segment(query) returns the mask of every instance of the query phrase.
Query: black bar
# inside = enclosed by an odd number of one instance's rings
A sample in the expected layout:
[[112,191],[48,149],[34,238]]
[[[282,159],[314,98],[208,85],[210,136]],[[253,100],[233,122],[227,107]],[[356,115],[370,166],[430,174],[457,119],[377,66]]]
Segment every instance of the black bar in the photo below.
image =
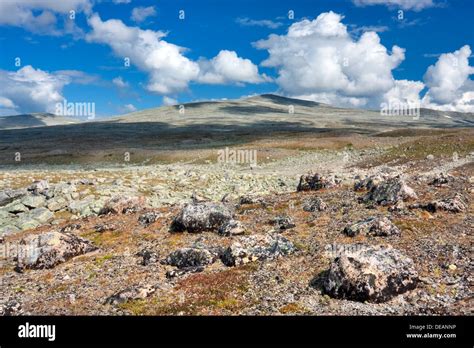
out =
[[[246,344],[267,345],[282,344],[286,345],[323,344],[332,346],[341,344],[388,345],[409,344],[419,346],[467,346],[472,347],[473,337],[472,331],[473,325],[472,317],[345,317],[288,317],[284,316],[278,317],[107,317],[0,317],[0,347],[5,348],[14,345],[28,345],[91,344],[108,345],[131,344],[135,346],[139,344],[180,345],[199,345]],[[19,326],[28,323],[38,325],[55,325],[55,340],[50,343],[47,338],[18,338]],[[407,334],[428,334],[455,335],[456,337],[435,337],[408,338]]]

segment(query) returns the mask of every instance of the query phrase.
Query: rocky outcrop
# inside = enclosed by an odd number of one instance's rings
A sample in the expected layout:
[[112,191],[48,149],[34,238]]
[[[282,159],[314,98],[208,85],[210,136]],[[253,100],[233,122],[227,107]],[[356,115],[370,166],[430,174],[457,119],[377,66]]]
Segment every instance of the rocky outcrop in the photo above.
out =
[[44,196],[40,195],[29,195],[25,197],[21,200],[21,204],[31,209],[42,207],[46,204],[46,200]]
[[61,197],[55,197],[47,201],[47,207],[50,211],[54,212],[64,209],[68,206],[68,202],[65,198]]
[[349,236],[353,237],[360,234],[370,235],[377,236],[381,236],[400,235],[400,230],[386,217],[371,217],[364,220],[359,221],[344,228],[343,233]]
[[389,205],[394,204],[400,201],[404,201],[412,199],[417,199],[417,196],[414,190],[406,184],[404,180],[401,177],[397,176],[384,181],[373,187],[362,200],[363,201],[367,202],[371,201],[381,205]]
[[23,189],[19,189],[15,190],[7,189],[8,190],[1,191],[0,194],[0,206],[3,206],[8,204],[16,200],[21,198],[27,194],[27,191]]
[[50,221],[54,218],[54,214],[46,208],[42,207],[40,208],[36,208],[27,212],[18,215],[18,218],[16,222],[16,226],[23,230],[34,228]]
[[418,281],[418,274],[414,268],[413,261],[392,247],[359,245],[355,248],[352,248],[334,259],[332,262],[326,278],[323,283],[324,291],[332,297],[347,299],[358,301],[379,302],[385,302],[398,295],[415,288]]
[[204,202],[202,203],[194,203],[186,204],[172,222],[171,230],[175,232],[187,231],[193,233],[204,231],[216,230],[223,225],[231,220],[233,216],[232,212],[226,205],[219,203]]
[[20,230],[31,229],[53,221],[55,217],[56,212],[64,212],[68,211],[73,214],[80,217],[95,215],[99,212],[103,205],[102,199],[96,200],[95,196],[91,194],[82,197],[76,190],[75,184],[67,183],[50,184],[45,180],[37,180],[27,188],[14,190],[0,191],[0,234],[4,234],[11,230],[11,225]]
[[458,213],[463,212],[467,210],[467,205],[464,198],[461,194],[457,194],[453,197],[441,200],[434,201],[429,204],[428,210],[435,212],[440,210],[454,213]]
[[94,203],[94,197],[93,195],[89,195],[79,200],[75,200],[70,202],[68,209],[71,213],[78,215],[83,216],[91,215],[92,213],[91,207]]
[[270,259],[291,254],[296,250],[295,246],[287,239],[278,235],[265,234],[267,235],[255,235],[247,237],[241,237],[238,242],[234,243],[222,252],[221,257],[222,262],[227,266],[236,266],[259,260]]
[[369,191],[378,185],[382,182],[388,179],[389,177],[388,175],[378,174],[376,175],[367,176],[364,178],[356,178],[356,181],[354,185],[354,190],[357,191],[369,190]]
[[433,213],[439,211],[444,211],[452,213],[458,213],[463,212],[467,210],[467,204],[464,197],[460,194],[456,194],[454,197],[438,200],[433,201],[426,204],[413,204],[408,207],[411,209],[416,209],[418,208],[426,210]]
[[303,191],[318,190],[331,188],[336,186],[342,181],[333,175],[329,176],[324,176],[318,173],[315,174],[311,173],[307,173],[309,174],[301,175],[299,183],[297,187],[297,191]]
[[90,241],[71,234],[55,232],[48,232],[37,235],[31,235],[23,239],[19,244],[19,251],[17,260],[18,264],[18,269],[46,269],[51,268],[72,258],[73,257],[93,251],[97,249]]
[[213,263],[217,258],[217,254],[210,251],[210,250],[202,248],[183,248],[175,251],[168,255],[164,261],[164,263],[181,269],[182,268],[205,266]]
[[16,201],[9,204],[4,207],[4,211],[8,212],[12,214],[17,214],[26,212],[30,209],[29,208],[20,202]]

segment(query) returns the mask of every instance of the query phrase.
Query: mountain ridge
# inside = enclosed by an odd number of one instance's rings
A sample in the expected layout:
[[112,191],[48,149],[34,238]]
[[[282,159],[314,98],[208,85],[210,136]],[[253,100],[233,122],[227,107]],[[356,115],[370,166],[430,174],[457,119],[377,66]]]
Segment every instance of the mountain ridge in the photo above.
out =
[[317,102],[285,97],[274,94],[262,94],[238,99],[212,101],[199,101],[173,105],[156,107],[110,117],[84,121],[77,119],[45,113],[37,113],[0,117],[0,130],[72,125],[77,124],[101,122],[110,123],[162,122],[174,125],[181,125],[191,122],[202,124],[209,123],[224,124],[228,125],[236,122],[285,121],[299,122],[321,126],[351,126],[351,123],[356,124],[385,125],[391,127],[408,125],[434,127],[474,127],[474,114],[449,111],[443,111],[421,108],[419,120],[408,115],[383,116],[379,111],[362,109],[343,108]]

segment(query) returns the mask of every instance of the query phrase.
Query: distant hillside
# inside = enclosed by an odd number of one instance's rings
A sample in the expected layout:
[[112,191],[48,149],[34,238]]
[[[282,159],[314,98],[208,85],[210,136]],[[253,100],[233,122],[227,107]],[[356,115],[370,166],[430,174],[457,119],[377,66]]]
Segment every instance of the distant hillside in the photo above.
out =
[[[382,115],[379,111],[371,110],[340,108],[321,103],[290,98],[269,94],[264,94],[237,100],[205,101],[183,104],[184,108],[178,105],[153,108],[105,119],[98,119],[86,122],[92,126],[100,124],[127,123],[158,123],[172,127],[191,127],[195,126],[204,127],[211,126],[215,128],[224,127],[228,129],[234,127],[248,127],[265,128],[274,125],[310,128],[367,128],[373,130],[383,130],[404,127],[422,127],[437,128],[470,127],[474,126],[474,113],[446,112],[427,109],[420,109],[420,118],[414,118],[408,115],[392,116]],[[79,123],[85,125],[79,119],[57,116],[50,114],[39,113],[14,116],[0,117],[0,129],[15,129],[50,126],[65,126]]]
[[180,105],[162,107],[144,110],[112,118],[105,122],[133,123],[142,122],[158,122],[176,126],[212,124],[225,126],[234,125],[265,124],[269,122],[290,122],[294,124],[298,123],[307,127],[326,128],[366,127],[380,129],[410,126],[443,128],[458,127],[474,127],[474,113],[447,112],[425,109],[420,109],[420,117],[417,119],[407,115],[393,116],[383,116],[379,111],[369,110],[340,108],[320,103],[295,99],[270,94],[266,94],[238,100],[209,101],[184,104],[184,112],[180,112]]
[[50,126],[61,125],[65,125],[78,123],[78,120],[71,118],[56,115],[47,113],[35,113],[31,114],[26,114],[11,116],[6,116],[0,117],[0,129],[13,129],[28,128]]

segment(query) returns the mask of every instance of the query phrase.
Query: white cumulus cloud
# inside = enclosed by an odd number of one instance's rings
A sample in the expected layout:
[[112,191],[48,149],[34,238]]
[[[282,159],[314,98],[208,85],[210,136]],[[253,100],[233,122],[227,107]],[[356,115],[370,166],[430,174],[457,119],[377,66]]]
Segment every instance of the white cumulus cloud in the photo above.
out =
[[[135,27],[129,27],[120,20],[112,19],[103,22],[98,15],[94,14],[88,19],[92,30],[86,37],[86,41],[101,43],[109,45],[117,56],[130,59],[130,63],[149,74],[147,89],[158,94],[167,95],[176,93],[187,89],[189,84],[193,81],[204,83],[255,83],[263,81],[263,77],[259,78],[257,67],[247,59],[239,58],[235,52],[229,51],[222,51],[214,58],[209,61],[201,58],[198,63],[186,57],[184,48],[168,42],[163,39],[167,34],[161,31],[145,30]],[[239,71],[233,71],[229,69],[236,69]]]
[[266,79],[258,74],[258,67],[249,60],[237,56],[235,51],[221,50],[218,55],[210,60],[203,59],[199,61],[200,69],[200,74],[197,80],[202,83],[214,84],[239,83],[258,83],[262,82]]
[[140,69],[149,73],[150,78],[147,87],[150,91],[156,92],[160,94],[168,94],[188,88],[187,87],[189,82],[197,77],[199,73],[199,68],[198,64],[190,60],[182,54],[184,49],[162,39],[167,35],[162,31],[143,30],[137,27],[128,27],[121,20],[111,19],[103,22],[98,15],[94,14],[89,20],[92,31],[85,36],[87,41],[107,44],[111,47],[115,54],[121,57],[129,58],[131,63]]
[[14,72],[0,70],[0,84],[2,88],[0,92],[0,113],[5,114],[12,114],[36,112],[44,111],[54,113],[56,104],[63,101],[62,91],[63,87],[71,82],[71,77],[60,73],[49,73],[40,69],[36,69],[29,65]]
[[[92,7],[92,0],[29,0],[13,1],[7,0],[5,1],[0,1],[0,25],[4,25],[21,27],[29,31],[40,34],[56,35],[60,35],[61,31],[57,29],[57,14],[66,15],[72,10],[78,12],[82,12],[89,13]],[[76,35],[80,34],[80,29],[72,22],[65,21],[63,32],[70,33]]]
[[474,67],[469,65],[469,58],[471,54],[470,46],[466,45],[452,53],[441,54],[436,63],[428,68],[424,76],[424,80],[428,90],[423,99],[423,104],[428,107],[444,110],[461,111],[467,111],[474,112],[474,81],[470,79],[470,75],[474,74]]
[[396,85],[391,71],[398,66],[405,58],[404,49],[394,45],[390,51],[381,43],[378,34],[371,31],[363,33],[359,39],[355,39],[348,33],[347,26],[342,23],[342,16],[332,11],[320,14],[315,20],[305,19],[290,26],[286,35],[271,35],[266,39],[254,43],[256,48],[268,50],[269,58],[262,62],[263,66],[276,68],[279,72],[276,81],[283,93],[296,97],[301,97],[343,106],[372,107],[377,107],[384,95]]
[[156,11],[154,7],[152,6],[148,6],[150,7],[137,7],[132,10],[132,12],[131,19],[136,22],[142,22],[148,18],[149,17],[154,16],[156,15]]
[[396,80],[394,87],[384,94],[384,100],[389,101],[395,101],[399,103],[411,104],[414,103],[420,103],[420,93],[425,87],[424,83],[420,81],[402,80]]

